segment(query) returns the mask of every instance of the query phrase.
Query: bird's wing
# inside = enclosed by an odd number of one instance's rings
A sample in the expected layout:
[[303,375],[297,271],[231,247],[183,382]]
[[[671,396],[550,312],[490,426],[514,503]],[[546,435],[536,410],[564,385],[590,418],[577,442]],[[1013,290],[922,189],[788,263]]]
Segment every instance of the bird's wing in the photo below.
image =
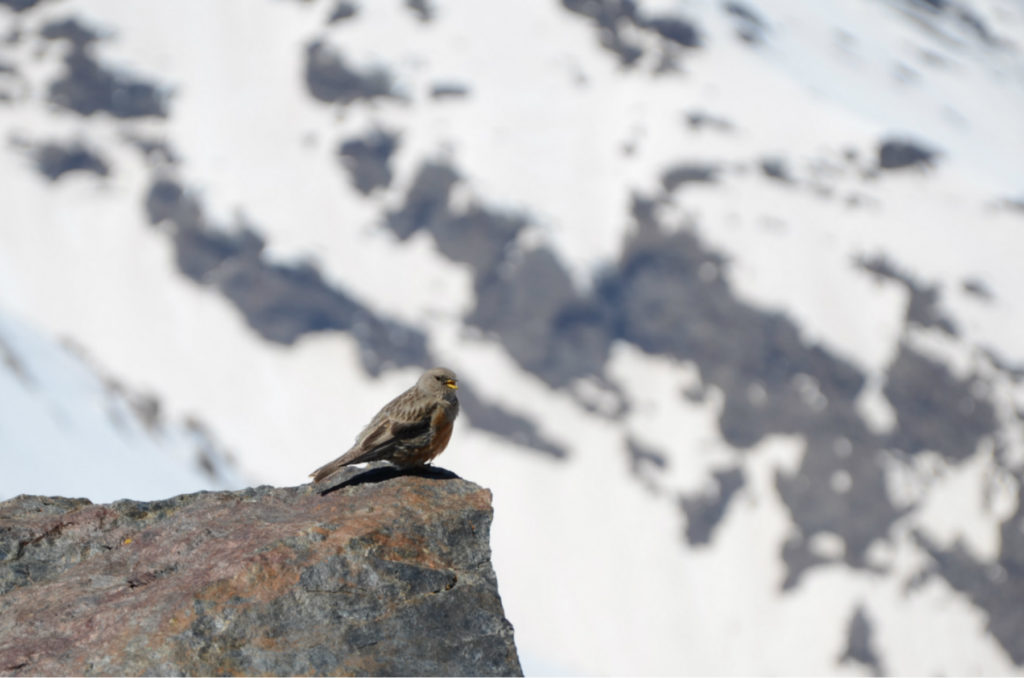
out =
[[386,459],[391,451],[398,445],[412,442],[421,437],[425,439],[429,437],[432,413],[436,403],[424,399],[416,392],[411,389],[393,400],[381,410],[361,432],[352,448],[343,455],[318,469],[311,474],[315,482],[322,480],[344,466],[354,464]]
[[418,438],[422,438],[428,435],[430,430],[433,405],[418,409],[416,419],[409,421],[397,418],[392,414],[387,416],[362,440],[345,456],[349,456],[353,452],[357,452],[348,463],[358,463],[375,460],[386,457],[388,453],[398,445],[414,441]]

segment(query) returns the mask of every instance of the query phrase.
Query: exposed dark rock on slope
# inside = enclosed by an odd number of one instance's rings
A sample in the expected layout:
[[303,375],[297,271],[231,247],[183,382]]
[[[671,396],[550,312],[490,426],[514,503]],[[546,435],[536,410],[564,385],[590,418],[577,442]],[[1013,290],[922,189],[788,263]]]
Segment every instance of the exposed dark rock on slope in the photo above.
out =
[[90,172],[100,176],[107,176],[109,172],[109,167],[107,162],[87,146],[79,142],[64,144],[54,142],[42,143],[33,152],[37,169],[51,181],[56,181],[69,172]]
[[390,185],[392,178],[390,159],[396,148],[398,141],[398,135],[379,130],[375,130],[364,136],[343,141],[338,148],[338,155],[342,165],[348,169],[353,184],[363,195],[367,195],[377,188],[385,188]]
[[97,506],[84,499],[22,496],[0,504],[0,675],[356,675],[521,675],[511,626],[504,616],[490,559],[489,531],[492,514],[490,492],[462,479],[377,473],[371,482],[354,483],[321,497],[309,486],[191,494],[148,503],[125,500]]
[[562,0],[562,6],[570,12],[589,19],[598,34],[600,46],[617,55],[622,66],[629,67],[644,55],[645,49],[631,34],[637,31],[650,33],[659,36],[662,41],[686,48],[700,48],[703,42],[700,30],[693,23],[678,16],[664,16],[648,17],[638,10],[637,4],[631,0]]
[[869,257],[861,257],[856,261],[857,266],[876,275],[879,279],[897,282],[906,288],[910,296],[906,314],[906,325],[914,324],[924,328],[933,327],[952,336],[958,336],[959,332],[956,325],[941,306],[940,289],[935,285],[925,285],[909,274],[900,270],[896,265],[884,256],[878,255]]
[[113,68],[95,59],[92,45],[104,37],[72,18],[48,23],[40,33],[46,40],[66,40],[71,46],[64,59],[65,67],[62,75],[49,85],[49,99],[53,104],[84,116],[89,116],[101,112],[123,119],[150,117],[166,117],[168,113],[168,94],[151,82]]
[[[244,223],[237,225],[233,233],[208,221],[203,206],[195,196],[173,179],[156,179],[144,200],[149,223],[164,226],[173,239],[178,267],[187,276],[202,285],[218,289],[239,309],[251,327],[268,340],[284,344],[293,343],[306,333],[335,330],[351,332],[360,344],[363,366],[373,375],[396,365],[418,365],[425,368],[436,363],[427,350],[426,337],[421,330],[380,316],[325,280],[315,267],[303,264],[289,265],[268,261],[263,254],[264,240]],[[568,455],[563,447],[543,436],[533,423],[478,396],[467,382],[460,393],[463,410],[475,426],[509,438],[518,443],[559,458]],[[482,212],[479,223],[493,225],[494,219]],[[456,227],[454,235],[465,233]]]
[[326,103],[339,103],[345,105],[361,99],[370,100],[378,98],[395,96],[392,92],[392,75],[381,69],[360,72],[349,67],[342,55],[332,48],[317,40],[306,47],[306,81],[310,94],[317,99]]
[[848,632],[848,644],[846,650],[840,658],[840,662],[855,661],[869,667],[873,675],[886,675],[872,641],[873,628],[870,620],[865,611],[864,606],[859,605],[850,621]]
[[882,169],[894,169],[917,165],[928,166],[932,164],[936,155],[935,151],[913,141],[889,139],[881,143],[878,149],[878,166]]
[[394,365],[425,365],[429,363],[424,334],[418,330],[378,316],[345,293],[329,285],[316,268],[310,265],[285,265],[268,261],[263,252],[265,241],[244,224],[233,233],[227,233],[208,222],[202,203],[184,187],[171,179],[157,179],[144,200],[148,218],[151,224],[166,223],[174,240],[178,266],[183,273],[200,284],[217,288],[238,307],[251,327],[268,340],[289,345],[308,332],[332,330],[352,331],[360,343],[363,365],[372,375]]

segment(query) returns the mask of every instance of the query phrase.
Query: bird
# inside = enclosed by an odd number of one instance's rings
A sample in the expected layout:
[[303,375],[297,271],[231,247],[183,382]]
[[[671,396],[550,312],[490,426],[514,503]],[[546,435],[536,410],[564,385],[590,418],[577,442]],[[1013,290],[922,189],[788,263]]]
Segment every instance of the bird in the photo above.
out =
[[443,367],[435,367],[424,372],[415,385],[396,397],[384,406],[358,435],[354,444],[345,454],[313,471],[310,475],[315,483],[322,481],[343,467],[354,464],[383,460],[401,469],[405,469],[428,464],[446,448],[451,436],[454,421],[459,411],[459,404],[456,394],[458,383],[454,371]]

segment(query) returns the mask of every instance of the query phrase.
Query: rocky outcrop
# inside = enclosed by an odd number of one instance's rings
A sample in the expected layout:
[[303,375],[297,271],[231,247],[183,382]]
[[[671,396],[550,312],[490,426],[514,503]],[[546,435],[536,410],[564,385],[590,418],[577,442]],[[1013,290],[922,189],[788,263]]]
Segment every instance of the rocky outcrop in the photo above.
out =
[[0,673],[11,675],[221,675],[232,674],[521,675],[511,626],[504,616],[490,559],[489,532],[492,514],[489,491],[445,473],[399,474],[374,468],[322,496],[311,486],[197,493],[154,502],[119,501],[108,505],[57,497],[20,496],[0,504]]

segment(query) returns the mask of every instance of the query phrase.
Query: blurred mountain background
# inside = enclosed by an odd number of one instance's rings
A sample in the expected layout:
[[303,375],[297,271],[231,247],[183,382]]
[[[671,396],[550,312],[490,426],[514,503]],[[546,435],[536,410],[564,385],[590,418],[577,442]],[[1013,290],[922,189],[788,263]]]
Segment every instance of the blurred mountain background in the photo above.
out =
[[309,471],[343,452],[375,410],[436,363],[457,370],[463,409],[451,446],[437,464],[494,490],[493,558],[526,674],[1022,674],[1024,665],[1024,3],[1019,0],[542,0],[489,4],[467,0],[176,0],[0,0],[0,500],[24,493],[148,500],[203,489],[303,483]]

